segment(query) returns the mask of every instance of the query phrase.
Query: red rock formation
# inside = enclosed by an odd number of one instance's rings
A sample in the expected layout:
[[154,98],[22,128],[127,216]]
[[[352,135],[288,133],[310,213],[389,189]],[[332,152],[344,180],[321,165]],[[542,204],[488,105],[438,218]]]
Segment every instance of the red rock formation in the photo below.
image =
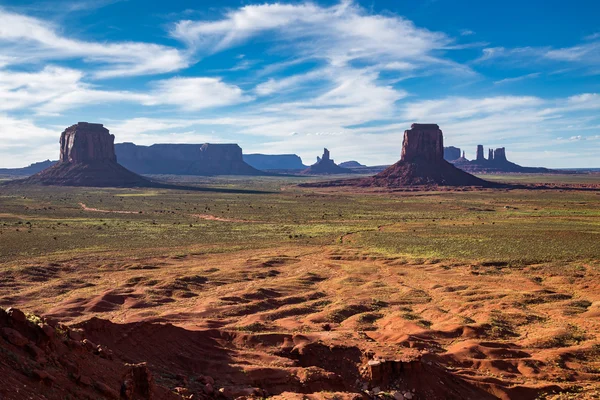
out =
[[101,187],[112,186],[116,187],[147,186],[151,183],[144,178],[126,169],[117,163],[114,147],[114,136],[100,124],[92,124],[80,121],[78,124],[70,126],[61,134],[60,143],[60,161],[56,164],[19,183],[68,186],[97,186]]
[[60,162],[79,163],[88,163],[100,161],[109,161],[116,162],[116,157],[114,149],[114,141],[115,137],[101,124],[83,122],[79,122],[78,124],[70,126],[61,134],[60,143]]
[[49,399],[53,400],[72,399],[118,399],[121,388],[121,399],[135,400],[148,399],[175,400],[181,398],[165,387],[155,384],[151,374],[144,364],[133,365],[127,364],[115,357],[109,356],[110,351],[94,344],[84,338],[84,332],[67,327],[47,318],[30,315],[28,319],[22,311],[13,308],[5,310],[0,308],[0,375],[0,399]]
[[303,186],[347,186],[396,188],[418,186],[493,186],[493,184],[469,174],[455,167],[443,158],[443,135],[437,124],[412,124],[411,129],[405,131],[402,152],[402,159],[382,172],[372,177],[361,179],[307,184]]
[[488,149],[488,161],[492,161],[494,158],[494,153],[492,149]]
[[404,132],[404,137],[401,155],[401,160],[406,162],[429,163],[436,163],[443,160],[443,139],[442,134],[437,124],[412,124],[411,129]]
[[376,176],[363,180],[363,185],[372,186],[400,187],[404,186],[425,185],[460,186],[488,186],[489,183],[458,169],[443,159],[443,133],[436,124],[413,124],[410,130],[405,131],[401,160]]

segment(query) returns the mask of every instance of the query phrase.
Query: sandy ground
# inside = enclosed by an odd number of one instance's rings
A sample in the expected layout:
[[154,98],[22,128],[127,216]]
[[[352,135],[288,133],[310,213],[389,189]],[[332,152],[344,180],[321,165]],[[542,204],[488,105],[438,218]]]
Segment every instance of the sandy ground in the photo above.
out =
[[[267,390],[270,395],[282,398],[322,397],[321,391],[339,392],[341,397],[373,390],[372,361],[379,359],[403,361],[407,369],[401,375],[389,371],[381,390],[414,391],[414,398],[471,398],[534,399],[551,391],[571,391],[581,398],[593,398],[600,388],[600,342],[596,336],[600,328],[600,278],[597,266],[581,263],[514,267],[506,264],[413,263],[345,247],[283,247],[266,250],[156,258],[122,259],[110,254],[94,255],[44,265],[34,262],[4,273],[0,287],[0,303],[82,326],[96,343],[104,343],[120,355],[137,362],[148,361],[159,376],[175,369],[182,375],[213,375],[217,386],[243,385]],[[105,321],[88,321],[93,316]],[[415,361],[420,367],[409,368]]]

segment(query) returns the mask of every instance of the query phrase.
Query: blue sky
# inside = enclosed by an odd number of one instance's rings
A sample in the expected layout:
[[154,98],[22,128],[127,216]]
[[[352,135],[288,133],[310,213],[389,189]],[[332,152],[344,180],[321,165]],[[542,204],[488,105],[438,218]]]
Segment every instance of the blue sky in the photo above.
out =
[[370,165],[394,163],[399,157],[403,131],[414,122],[437,122],[444,132],[445,144],[465,148],[468,157],[474,157],[475,146],[506,147],[508,158],[523,165],[557,167],[600,167],[600,1],[518,0],[491,1],[461,0],[370,0],[258,2],[250,1],[177,1],[106,0],[0,1],[0,167],[19,167],[42,159],[58,159],[58,136],[68,126],[79,121],[102,122],[116,137],[117,142],[151,143],[239,143],[246,153],[259,152],[270,154],[297,153],[309,164],[328,146],[337,162],[354,159]]

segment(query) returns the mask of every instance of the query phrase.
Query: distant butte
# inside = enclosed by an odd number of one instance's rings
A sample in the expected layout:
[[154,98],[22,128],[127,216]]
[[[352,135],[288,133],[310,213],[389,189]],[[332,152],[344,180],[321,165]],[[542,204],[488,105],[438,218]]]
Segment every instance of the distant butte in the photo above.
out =
[[324,147],[324,152],[322,157],[317,157],[317,162],[300,173],[307,175],[319,175],[342,174],[351,174],[354,172],[352,170],[338,166],[330,157],[330,153],[328,149]]
[[484,158],[484,145],[477,145],[476,160],[469,160],[465,158],[464,154],[459,158],[452,158],[456,153],[448,151],[455,148],[449,147],[444,148],[445,159],[464,171],[472,173],[501,173],[505,172],[522,173],[551,173],[549,172],[567,173],[567,171],[552,170],[547,168],[539,167],[524,167],[507,160],[506,151],[504,147],[493,149],[488,149],[488,158]]

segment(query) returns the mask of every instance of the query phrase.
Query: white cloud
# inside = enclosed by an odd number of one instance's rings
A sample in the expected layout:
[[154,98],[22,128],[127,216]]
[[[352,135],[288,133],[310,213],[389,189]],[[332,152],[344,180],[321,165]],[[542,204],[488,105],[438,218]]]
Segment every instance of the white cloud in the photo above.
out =
[[175,48],[151,43],[129,42],[104,43],[71,39],[61,35],[58,29],[50,24],[36,18],[9,12],[0,7],[0,52],[11,55],[11,63],[27,63],[43,60],[54,60],[74,58],[81,58],[87,63],[101,67],[92,74],[98,78],[102,78],[154,74],[174,71],[187,67],[190,63],[188,55]]
[[[22,167],[30,164],[34,162],[42,161],[52,157],[55,160],[58,156],[58,141],[59,137],[56,132],[50,129],[37,126],[34,122],[28,119],[18,119],[0,114],[0,168],[9,168]],[[17,153],[18,157],[14,157]]]
[[48,66],[37,72],[18,72],[0,69],[0,111],[35,109],[39,115],[56,115],[66,110],[97,104],[125,102],[152,106],[167,105],[186,111],[194,111],[207,108],[236,104],[251,100],[238,86],[225,83],[219,78],[197,77],[179,77],[151,82],[149,91],[141,91],[103,90],[82,81],[84,74],[78,70],[53,66]]
[[499,113],[513,110],[517,111],[521,110],[525,107],[530,107],[539,106],[543,104],[542,100],[538,98],[529,96],[499,96],[497,97],[480,98],[450,97],[439,100],[429,100],[412,102],[404,108],[403,117],[407,120],[413,120],[423,122],[427,120],[433,121],[446,120],[451,118],[458,119],[480,116],[486,114]]
[[154,82],[155,89],[150,94],[149,99],[142,103],[148,105],[165,104],[177,106],[183,110],[192,111],[214,107],[225,106],[249,101],[253,98],[244,94],[242,90],[237,86],[225,83],[219,78],[200,77],[192,78],[178,77]]
[[322,59],[335,66],[346,66],[352,61],[383,62],[401,61],[418,65],[425,65],[443,61],[433,53],[446,48],[453,40],[444,34],[416,27],[412,22],[399,16],[372,15],[351,1],[345,1],[331,7],[321,7],[313,3],[285,4],[279,3],[247,6],[228,12],[223,19],[215,21],[179,21],[172,30],[171,34],[202,53],[214,53],[242,44],[255,37],[277,43],[279,49],[293,49],[295,56]]

